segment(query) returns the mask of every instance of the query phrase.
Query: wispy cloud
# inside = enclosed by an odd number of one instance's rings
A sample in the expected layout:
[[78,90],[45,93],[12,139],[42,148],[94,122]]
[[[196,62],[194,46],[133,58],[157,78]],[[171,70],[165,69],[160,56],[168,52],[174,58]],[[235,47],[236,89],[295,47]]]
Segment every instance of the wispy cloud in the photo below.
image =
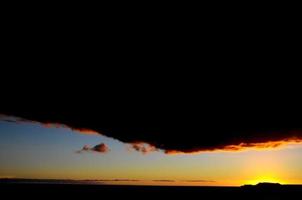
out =
[[134,142],[136,143],[131,143],[128,145],[128,149],[130,150],[134,150],[140,152],[144,154],[149,154],[147,153],[158,151],[158,149],[154,146],[147,143],[139,142]]
[[164,180],[151,180],[154,182],[176,182],[176,180],[162,179]]
[[200,179],[202,180],[183,180],[183,182],[188,182],[195,183],[193,182],[198,183],[212,183],[217,181],[211,180],[204,180]]
[[6,179],[17,178],[15,176],[5,175],[1,176],[0,175],[0,179]]
[[108,153],[110,150],[108,146],[109,145],[107,145],[103,143],[99,144],[93,147],[91,147],[88,145],[83,146],[83,148],[81,150],[77,151],[77,153],[90,152],[104,153]]
[[137,182],[142,180],[134,179],[96,179],[94,180],[85,180],[87,181],[102,182]]

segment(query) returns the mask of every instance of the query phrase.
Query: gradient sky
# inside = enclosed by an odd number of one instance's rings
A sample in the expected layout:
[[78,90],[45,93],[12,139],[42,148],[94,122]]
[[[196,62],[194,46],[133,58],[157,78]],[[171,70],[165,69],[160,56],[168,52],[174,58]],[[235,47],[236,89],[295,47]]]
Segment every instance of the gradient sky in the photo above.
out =
[[[302,144],[294,144],[274,149],[257,150],[253,149],[239,152],[207,152],[196,154],[168,155],[161,151],[152,152],[145,154],[129,149],[129,145],[120,142],[114,139],[99,135],[85,134],[66,128],[46,127],[37,123],[0,121],[0,177],[63,179],[106,179],[108,183],[117,184],[140,184],[163,185],[233,185],[252,184],[265,181],[289,184],[302,184]],[[92,146],[102,143],[109,145],[110,151],[106,153],[89,152],[75,153],[86,145]],[[108,181],[113,179],[132,179],[140,181]]]

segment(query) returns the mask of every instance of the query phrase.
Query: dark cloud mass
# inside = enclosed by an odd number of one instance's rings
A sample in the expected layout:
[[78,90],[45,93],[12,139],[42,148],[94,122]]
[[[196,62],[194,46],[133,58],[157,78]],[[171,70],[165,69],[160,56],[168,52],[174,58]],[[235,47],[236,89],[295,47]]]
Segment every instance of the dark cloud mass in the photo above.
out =
[[[1,109],[0,113],[11,116],[15,116],[30,120],[46,123],[62,124],[78,130],[88,130],[95,131],[106,136],[114,138],[126,143],[132,144],[132,148],[136,150],[144,153],[158,149],[164,150],[167,153],[176,153],[181,152],[190,153],[198,151],[208,151],[224,149],[231,150],[235,150],[257,146],[259,143],[261,147],[276,147],[284,141],[300,142],[302,139],[302,121],[300,115],[293,115],[289,112],[284,112],[279,108],[262,106],[261,109],[247,106],[234,108],[234,103],[229,105],[225,103],[222,105],[214,103],[209,104],[203,103],[203,106],[199,106],[196,102],[191,107],[189,103],[182,106],[181,108],[168,102],[158,107],[151,104],[145,105],[134,109],[133,104],[125,105],[121,102],[117,103],[111,102],[110,105],[101,106],[93,103],[89,106],[74,107],[70,106],[51,108],[53,109],[43,107],[39,109],[33,109],[26,107],[28,109]],[[98,151],[102,151],[102,146],[95,146],[93,150]],[[150,144],[150,146],[140,145],[144,143]],[[273,145],[265,145],[265,143],[270,143]],[[88,106],[90,102],[86,102]]]

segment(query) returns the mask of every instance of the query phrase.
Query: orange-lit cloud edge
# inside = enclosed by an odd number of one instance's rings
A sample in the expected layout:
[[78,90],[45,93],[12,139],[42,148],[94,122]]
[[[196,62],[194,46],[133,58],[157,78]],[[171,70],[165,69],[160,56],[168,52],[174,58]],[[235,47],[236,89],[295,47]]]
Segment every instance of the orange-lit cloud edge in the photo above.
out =
[[50,122],[40,122],[26,119],[14,116],[9,116],[2,114],[0,114],[0,120],[9,122],[20,123],[31,123],[41,125],[46,128],[61,128],[70,129],[70,130],[78,132],[83,134],[94,135],[99,135],[102,133],[99,133],[93,130],[84,128],[74,128],[63,124]]
[[76,131],[83,134],[94,135],[99,135],[101,134],[93,130],[84,128],[73,128],[66,125],[61,124],[57,123],[46,123],[34,122],[37,123],[41,124],[46,128],[65,128],[69,129],[73,131]]
[[[157,148],[157,147],[151,144],[147,143],[143,141],[139,141],[133,142],[128,144],[128,150],[134,150],[142,153],[143,154],[148,154],[154,152],[163,151],[165,154],[169,155],[194,154],[198,154],[206,152],[240,152],[248,150],[265,150],[278,149],[294,144],[302,144],[302,138],[296,137],[290,137],[292,138],[288,138],[281,140],[269,141],[265,142],[245,143],[244,142],[234,145],[228,145],[214,148],[204,149],[193,149],[188,151],[168,150],[161,150]],[[98,134],[102,134],[95,131],[87,129],[72,129],[74,128],[66,127],[76,131],[77,131],[83,134],[91,134],[95,135]]]
[[[151,144],[147,143],[143,141],[136,141],[128,144],[128,150],[134,150],[142,153],[143,154],[147,154],[153,152],[161,151],[168,155],[173,155],[198,154],[206,152],[239,152],[247,150],[260,150],[277,149],[293,144],[302,144],[302,137],[291,137],[281,140],[268,141],[264,142],[246,143],[243,142],[238,144],[221,146],[217,147],[197,149],[193,149],[184,151],[174,150],[162,150]],[[0,114],[0,120],[8,121],[13,122],[20,123],[33,123],[41,125],[46,128],[65,128],[82,134],[93,135],[101,135],[105,137],[109,137],[91,129],[83,128],[74,128],[63,124],[50,122],[52,123],[43,122],[43,123],[16,117],[12,117]],[[116,138],[111,138],[114,139]]]
[[203,149],[193,149],[185,152],[174,150],[165,150],[166,155],[167,154],[173,155],[182,154],[199,154],[203,152],[239,152],[247,150],[264,150],[277,149],[293,144],[302,144],[302,138],[294,137],[290,138],[289,138],[281,140],[253,143],[241,143],[234,145],[228,145],[220,147],[215,148]]

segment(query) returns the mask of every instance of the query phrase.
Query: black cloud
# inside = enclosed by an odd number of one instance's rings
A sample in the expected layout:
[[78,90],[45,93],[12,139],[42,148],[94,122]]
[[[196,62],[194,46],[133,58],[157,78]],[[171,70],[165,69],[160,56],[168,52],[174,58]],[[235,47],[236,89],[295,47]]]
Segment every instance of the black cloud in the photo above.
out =
[[270,109],[262,105],[261,109],[247,106],[234,108],[234,104],[220,103],[203,104],[200,107],[195,101],[192,107],[189,102],[179,107],[169,102],[163,103],[158,108],[157,104],[151,104],[133,107],[134,103],[125,105],[125,101],[121,100],[120,102],[103,103],[100,105],[94,101],[90,103],[86,100],[84,105],[74,105],[62,104],[59,106],[50,106],[34,107],[24,106],[20,108],[9,109],[9,107],[0,109],[0,113],[7,115],[19,117],[44,123],[60,123],[76,129],[91,129],[109,137],[114,138],[126,143],[136,143],[145,142],[159,149],[166,150],[166,152],[192,152],[206,150],[224,149],[226,146],[244,144],[243,146],[248,147],[258,143],[287,140],[291,139],[298,140],[302,140],[302,123],[300,115],[293,115],[289,112],[284,112],[279,108],[270,107]]

